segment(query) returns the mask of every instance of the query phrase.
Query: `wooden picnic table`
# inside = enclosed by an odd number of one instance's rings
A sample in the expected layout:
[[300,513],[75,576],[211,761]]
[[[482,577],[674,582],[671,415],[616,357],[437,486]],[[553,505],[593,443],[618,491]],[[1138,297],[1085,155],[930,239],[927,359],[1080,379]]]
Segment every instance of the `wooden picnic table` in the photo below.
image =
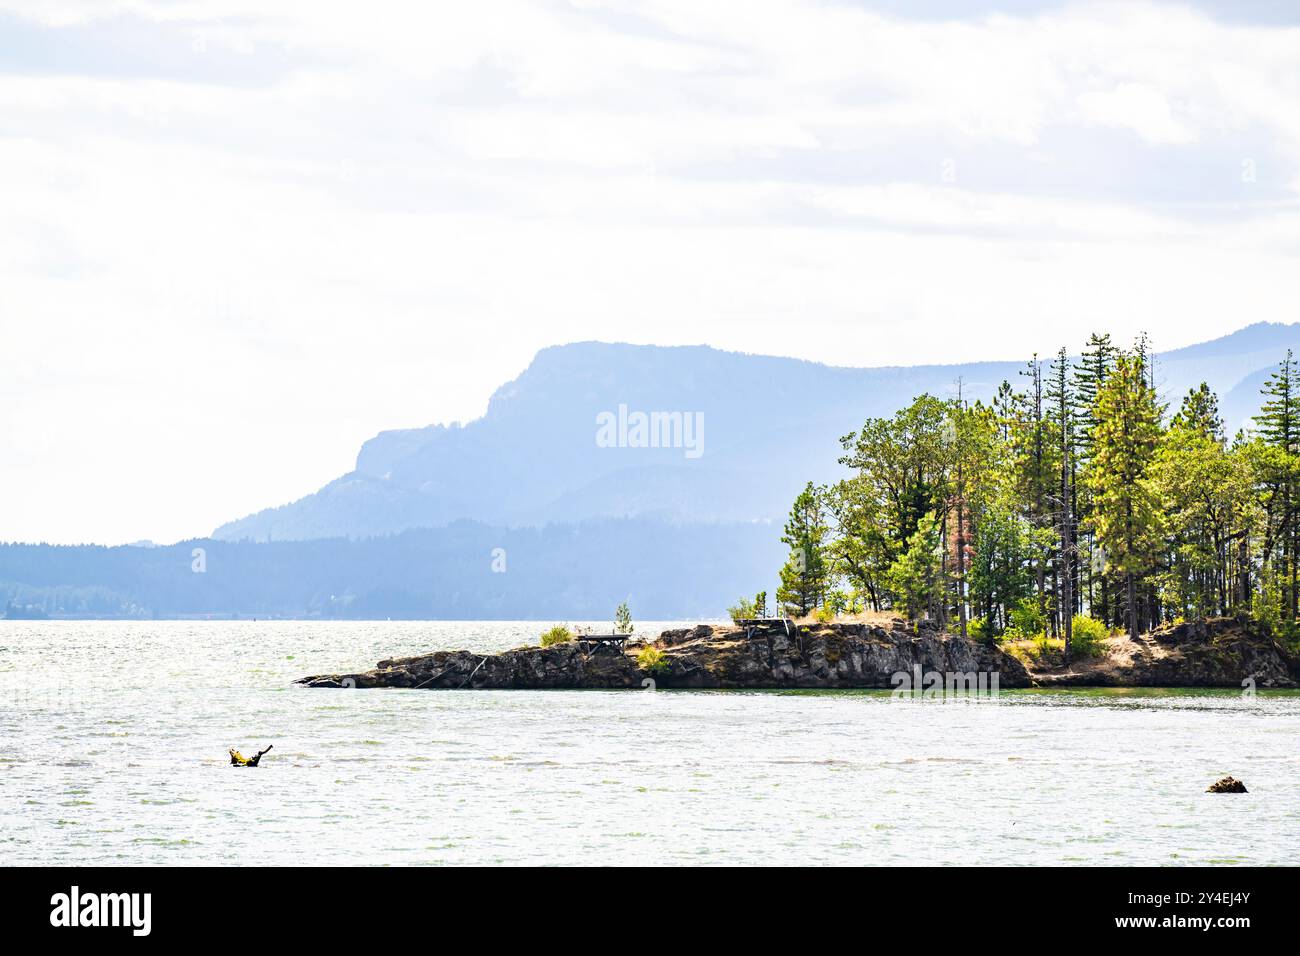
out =
[[632,636],[628,634],[613,633],[615,634],[579,634],[574,638],[581,644],[593,644],[598,646],[607,645],[622,649]]

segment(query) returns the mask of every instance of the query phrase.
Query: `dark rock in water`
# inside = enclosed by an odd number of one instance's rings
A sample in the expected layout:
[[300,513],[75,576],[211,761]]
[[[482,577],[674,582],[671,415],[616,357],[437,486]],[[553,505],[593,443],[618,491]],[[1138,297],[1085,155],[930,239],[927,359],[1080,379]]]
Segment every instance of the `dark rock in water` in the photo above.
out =
[[[444,651],[413,657],[380,661],[376,669],[360,673],[306,677],[297,682],[310,687],[389,687],[439,689],[515,689],[640,688],[647,677],[661,688],[892,688],[897,675],[939,675],[939,681],[984,675],[986,688],[996,673],[998,688],[1028,687],[1032,681],[1021,662],[991,646],[926,628],[914,633],[899,620],[885,626],[863,623],[803,624],[789,631],[779,623],[748,628],[702,626],[665,632],[651,644],[663,652],[662,664],[652,673],[637,667],[638,644],[628,648],[584,646],[577,642],[524,648],[486,655],[465,651]],[[962,681],[970,689],[974,681]]]
[[1248,791],[1242,782],[1237,780],[1231,776],[1226,776],[1211,785],[1206,791],[1210,793],[1247,793]]

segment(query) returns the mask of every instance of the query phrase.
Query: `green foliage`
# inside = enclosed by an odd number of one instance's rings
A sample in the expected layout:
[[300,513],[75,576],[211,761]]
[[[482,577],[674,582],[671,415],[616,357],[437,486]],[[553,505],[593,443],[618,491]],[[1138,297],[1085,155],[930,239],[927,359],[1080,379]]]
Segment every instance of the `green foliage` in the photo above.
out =
[[1006,610],[1029,598],[1033,586],[1032,563],[1036,553],[1034,532],[1028,521],[1014,511],[1014,504],[1008,496],[991,502],[977,514],[973,534],[973,552],[970,570],[970,593],[973,606],[985,609],[981,632],[991,637],[998,634],[1010,624]]
[[634,626],[632,620],[628,603],[625,601],[619,604],[616,610],[615,621],[615,633],[619,634],[628,635],[632,634],[634,630]]
[[1157,579],[1162,601],[1177,614],[1193,619],[1203,619],[1222,607],[1225,583],[1219,571],[1226,544],[1238,530],[1247,531],[1256,521],[1251,503],[1253,481],[1246,446],[1228,449],[1212,430],[1218,414],[1209,411],[1213,399],[1194,389],[1186,400],[1163,439],[1151,473],[1162,500],[1166,558],[1164,570]]
[[1072,656],[1081,657],[1097,657],[1103,655],[1108,632],[1106,626],[1101,622],[1087,616],[1076,615],[1072,618],[1070,643]]
[[[1300,382],[1292,354],[1290,350],[1262,390],[1264,398],[1259,415],[1255,417],[1261,444],[1252,457],[1258,464],[1262,532],[1269,545],[1263,557],[1262,585],[1276,589],[1272,594],[1261,594],[1261,599],[1278,604],[1278,629],[1286,622],[1295,622],[1300,611],[1300,504]],[[1271,610],[1257,609],[1256,613],[1264,617],[1271,615]]]
[[653,646],[647,645],[638,652],[636,659],[638,668],[649,673],[656,675],[665,673],[669,670],[670,666],[663,651]]
[[781,540],[790,547],[790,555],[780,572],[781,584],[777,592],[777,600],[783,604],[789,613],[803,616],[822,603],[829,579],[830,571],[825,552],[826,539],[830,529],[826,522],[823,490],[810,482],[795,500]]
[[1078,427],[1075,432],[1077,457],[1086,462],[1092,445],[1092,433],[1097,423],[1095,416],[1095,402],[1097,394],[1113,367],[1119,351],[1112,343],[1110,335],[1093,333],[1082,351],[1074,370],[1073,393]]
[[869,419],[860,430],[841,440],[845,451],[840,463],[859,472],[857,481],[863,493],[858,503],[867,509],[872,520],[879,522],[887,550],[885,556],[891,564],[916,529],[923,516],[938,506],[947,484],[949,459],[948,440],[949,403],[924,393],[891,418]]
[[1071,651],[1086,656],[1100,647],[1107,627],[1123,623],[1134,633],[1163,621],[1249,612],[1284,641],[1300,633],[1300,374],[1289,352],[1265,388],[1256,431],[1227,440],[1216,396],[1205,383],[1189,390],[1168,422],[1156,391],[1155,353],[1145,334],[1128,350],[1114,346],[1107,335],[1092,335],[1077,359],[1062,347],[1048,366],[1034,356],[1019,387],[1003,381],[989,405],[964,402],[959,381],[951,401],[923,394],[890,418],[872,418],[840,441],[851,476],[823,489],[809,484],[797,502],[783,540],[792,547],[777,597],[796,614],[826,607],[839,614],[853,607],[849,590],[876,611],[891,607],[914,621],[926,614],[951,630],[958,619],[980,640],[1042,638],[1041,653],[1059,656],[1066,622],[1080,626]]
[[1148,384],[1146,364],[1137,357],[1122,355],[1095,398],[1094,416],[1097,422],[1093,435],[1094,447],[1085,478],[1092,495],[1091,524],[1113,570],[1125,576],[1130,597],[1128,611],[1130,632],[1136,634],[1139,626],[1135,581],[1150,572],[1159,558],[1162,516],[1159,490],[1153,479],[1152,467],[1160,435],[1160,413],[1154,389]]
[[826,503],[836,533],[827,547],[833,573],[842,576],[854,588],[862,592],[875,610],[891,602],[886,576],[890,567],[900,558],[923,516],[940,508],[948,495],[955,447],[962,445],[959,428],[953,422],[954,404],[924,393],[892,417],[867,419],[862,428],[840,439],[844,454],[839,460],[856,474],[827,490]]
[[1211,391],[1207,383],[1202,382],[1199,387],[1191,389],[1184,398],[1179,410],[1175,415],[1170,424],[1171,431],[1183,431],[1202,439],[1219,443],[1223,442],[1223,423],[1219,413],[1217,396]]
[[1026,598],[1019,601],[1009,611],[1009,623],[1004,633],[1005,639],[1035,638],[1044,634],[1047,626],[1047,619],[1041,608],[1034,600]]
[[540,640],[540,647],[548,647],[573,640],[574,636],[567,625],[560,624],[554,626],[542,633]]
[[1264,396],[1259,415],[1254,417],[1260,435],[1267,443],[1280,449],[1289,454],[1300,452],[1300,384],[1297,380],[1297,371],[1291,350],[1288,350],[1277,371],[1271,375],[1262,391]]
[[824,606],[815,611],[815,619],[820,623],[829,623],[835,620],[836,613],[830,606]]
[[843,614],[860,614],[864,609],[864,602],[861,594],[855,590],[850,592],[840,588],[831,589],[826,595],[824,606],[836,615]]
[[940,576],[941,553],[937,518],[931,511],[922,517],[915,532],[909,537],[906,549],[891,566],[886,575],[887,584],[895,599],[895,606],[905,614],[909,621],[915,621],[924,614],[932,612],[942,596],[942,582]]
[[1273,568],[1267,568],[1262,572],[1260,590],[1253,604],[1251,618],[1265,630],[1268,634],[1293,651],[1300,651],[1300,623],[1286,615],[1283,599],[1284,590],[1278,579],[1278,575]]
[[757,617],[756,611],[755,602],[747,598],[743,597],[738,600],[737,604],[728,609],[729,616],[733,622],[737,622],[743,619],[751,619]]

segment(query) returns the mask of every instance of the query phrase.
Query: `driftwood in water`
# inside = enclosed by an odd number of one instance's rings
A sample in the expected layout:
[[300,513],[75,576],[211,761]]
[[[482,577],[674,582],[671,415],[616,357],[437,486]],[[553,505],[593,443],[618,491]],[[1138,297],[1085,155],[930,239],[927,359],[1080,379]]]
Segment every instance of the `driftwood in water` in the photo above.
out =
[[230,749],[229,751],[231,758],[231,765],[236,766],[249,766],[254,767],[258,766],[261,757],[272,749],[274,745],[270,745],[250,758],[245,758],[238,750]]

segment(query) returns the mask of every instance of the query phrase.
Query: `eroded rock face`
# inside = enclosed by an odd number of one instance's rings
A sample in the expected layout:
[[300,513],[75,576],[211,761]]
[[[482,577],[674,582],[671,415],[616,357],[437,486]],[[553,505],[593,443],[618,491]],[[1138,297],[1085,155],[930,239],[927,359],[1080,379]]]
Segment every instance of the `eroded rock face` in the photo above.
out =
[[632,657],[616,648],[598,647],[586,650],[575,641],[546,647],[524,648],[486,655],[465,651],[442,651],[420,656],[379,661],[375,670],[355,674],[308,677],[297,682],[312,687],[391,687],[437,689],[565,689],[639,687],[643,676]]
[[1028,674],[1018,661],[990,647],[927,629],[915,634],[899,621],[890,626],[850,623],[798,627],[790,632],[780,625],[715,631],[698,636],[701,629],[663,634],[657,645],[663,649],[670,669],[655,679],[660,687],[775,687],[816,688],[893,687],[895,674],[935,673],[998,673],[1000,687],[1029,686]]
[[377,669],[358,674],[310,676],[297,682],[312,687],[392,687],[444,689],[640,688],[647,677],[663,688],[892,688],[895,674],[997,674],[999,688],[1029,687],[1030,677],[1020,662],[995,648],[926,628],[915,634],[899,620],[889,626],[849,623],[801,626],[790,631],[778,624],[747,629],[705,626],[665,632],[652,644],[664,652],[664,667],[653,674],[638,668],[635,655],[642,645],[632,645],[625,651],[608,647],[586,648],[574,642],[543,648],[524,648],[489,655],[452,651],[378,662]]
[[1150,687],[1291,688],[1300,685],[1300,662],[1256,624],[1225,617],[1198,622],[1164,626],[1125,645],[1126,659],[1122,667],[1108,661],[1085,662],[1071,669],[1035,669],[1032,674],[1035,682],[1045,686],[1139,686]]
[[1150,636],[1154,642],[1172,647],[1174,652],[1145,669],[1152,686],[1172,686],[1177,679],[1182,686],[1241,686],[1242,681],[1250,677],[1261,688],[1294,688],[1300,676],[1300,663],[1257,625],[1224,618],[1157,629]]

